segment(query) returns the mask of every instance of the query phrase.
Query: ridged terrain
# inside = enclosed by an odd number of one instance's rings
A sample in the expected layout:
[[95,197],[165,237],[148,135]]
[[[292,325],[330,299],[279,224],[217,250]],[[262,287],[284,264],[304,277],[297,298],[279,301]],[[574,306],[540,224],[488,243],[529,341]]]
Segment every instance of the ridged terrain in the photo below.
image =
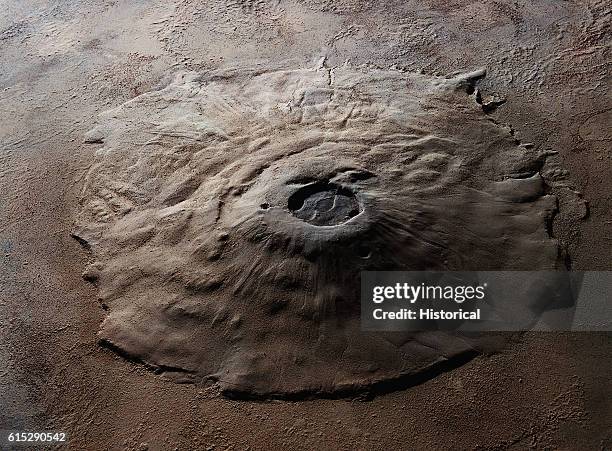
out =
[[109,311],[99,334],[103,342],[123,354],[153,367],[180,381],[216,381],[227,394],[254,396],[341,395],[428,373],[478,352],[484,339],[436,332],[402,334],[360,332],[359,275],[362,270],[455,270],[552,269],[561,266],[558,246],[546,230],[557,204],[539,174],[546,157],[517,142],[508,129],[488,119],[473,84],[485,71],[445,78],[347,65],[330,69],[323,64],[311,69],[283,70],[261,67],[180,74],[164,89],[143,94],[100,116],[99,126],[88,134],[87,142],[104,142],[86,179],[75,236],[91,247],[95,261],[84,274],[99,286],[101,302]]

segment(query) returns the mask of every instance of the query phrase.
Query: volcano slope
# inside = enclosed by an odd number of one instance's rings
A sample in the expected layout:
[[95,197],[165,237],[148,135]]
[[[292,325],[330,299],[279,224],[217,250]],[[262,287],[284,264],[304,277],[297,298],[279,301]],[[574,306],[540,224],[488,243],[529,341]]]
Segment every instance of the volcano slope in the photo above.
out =
[[508,128],[494,122],[484,113],[475,84],[484,70],[445,78],[367,67],[318,67],[288,70],[263,67],[226,69],[202,73],[180,73],[166,88],[141,95],[101,115],[98,126],[86,135],[86,143],[102,143],[85,182],[74,235],[92,251],[92,262],[83,275],[98,286],[101,303],[108,313],[98,333],[103,344],[178,381],[213,382],[227,395],[255,397],[332,396],[369,390],[422,376],[471,357],[486,347],[487,338],[440,332],[381,333],[360,331],[359,274],[365,270],[508,270],[557,269],[564,265],[558,243],[550,236],[549,228],[557,203],[540,174],[547,156],[519,143]]

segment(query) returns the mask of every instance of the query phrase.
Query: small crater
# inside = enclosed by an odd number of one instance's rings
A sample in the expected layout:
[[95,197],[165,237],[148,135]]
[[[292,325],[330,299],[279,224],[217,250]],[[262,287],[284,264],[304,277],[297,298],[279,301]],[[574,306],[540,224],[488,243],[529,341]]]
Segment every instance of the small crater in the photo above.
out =
[[372,253],[369,247],[363,244],[359,244],[357,247],[357,254],[360,258],[364,259],[368,259],[370,258]]

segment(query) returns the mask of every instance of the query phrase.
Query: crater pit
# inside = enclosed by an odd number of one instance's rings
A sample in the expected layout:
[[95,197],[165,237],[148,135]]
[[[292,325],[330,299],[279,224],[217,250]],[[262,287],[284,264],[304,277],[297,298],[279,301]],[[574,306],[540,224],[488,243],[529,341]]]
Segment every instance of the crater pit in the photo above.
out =
[[335,226],[343,223],[358,215],[361,210],[359,203],[354,193],[349,189],[333,183],[322,181],[307,185],[297,190],[294,194],[289,197],[288,203],[288,207],[294,216],[316,226]]

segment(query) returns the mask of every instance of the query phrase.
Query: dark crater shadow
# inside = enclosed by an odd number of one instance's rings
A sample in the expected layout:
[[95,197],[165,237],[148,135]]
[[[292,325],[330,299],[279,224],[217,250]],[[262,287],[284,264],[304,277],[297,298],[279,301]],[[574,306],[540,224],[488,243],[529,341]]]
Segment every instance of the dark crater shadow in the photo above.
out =
[[335,226],[343,223],[358,215],[361,211],[361,207],[354,193],[349,189],[339,185],[325,181],[318,181],[307,185],[299,189],[292,195],[288,198],[288,207],[293,215],[311,224],[318,226]]

